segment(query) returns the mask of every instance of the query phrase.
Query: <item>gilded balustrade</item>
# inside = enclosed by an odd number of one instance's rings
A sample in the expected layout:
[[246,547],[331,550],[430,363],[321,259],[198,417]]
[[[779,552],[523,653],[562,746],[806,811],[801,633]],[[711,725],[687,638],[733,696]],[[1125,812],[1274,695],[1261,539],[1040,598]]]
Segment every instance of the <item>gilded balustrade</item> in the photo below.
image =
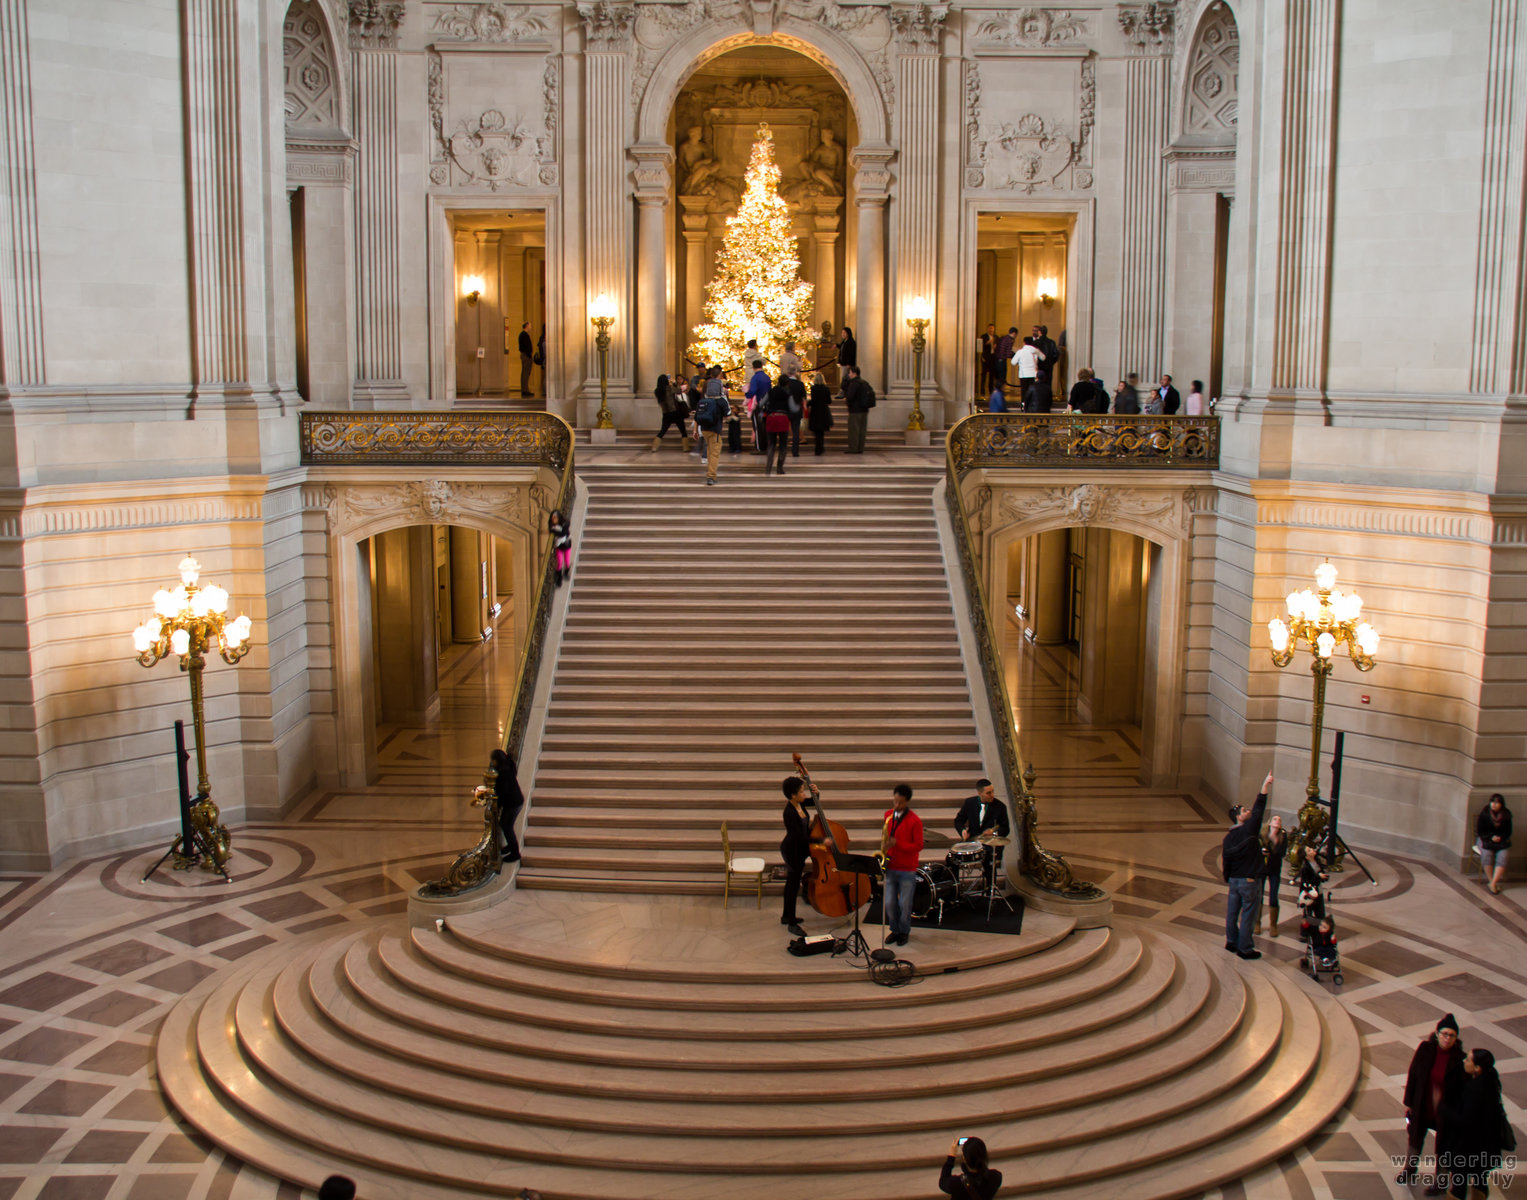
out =
[[963,474],[976,467],[1050,467],[1106,469],[1217,469],[1219,462],[1219,418],[1210,416],[1085,414],[1060,412],[979,414],[963,419],[950,431],[948,442],[955,465]]
[[[553,414],[479,411],[386,412],[302,412],[299,443],[304,464],[455,466],[522,465],[546,468],[558,473],[558,485],[543,507],[569,512],[577,493],[573,471],[574,433],[569,423]],[[503,746],[518,763],[522,752],[536,684],[545,649],[555,585],[551,567],[554,548],[548,537],[539,560],[535,598],[504,730]],[[459,854],[443,877],[420,886],[419,896],[435,899],[465,894],[495,878],[502,867],[497,807],[493,797],[494,773],[490,766],[471,803],[483,807],[483,832],[476,844]]]

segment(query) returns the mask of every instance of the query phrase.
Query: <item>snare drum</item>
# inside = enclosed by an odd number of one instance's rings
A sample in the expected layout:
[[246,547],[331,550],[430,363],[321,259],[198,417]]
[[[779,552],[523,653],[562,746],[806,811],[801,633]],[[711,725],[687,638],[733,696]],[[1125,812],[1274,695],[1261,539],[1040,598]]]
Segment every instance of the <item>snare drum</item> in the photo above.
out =
[[955,844],[947,855],[945,861],[946,868],[958,879],[962,881],[984,878],[986,856],[988,851],[987,847],[978,841],[969,841]]
[[945,865],[933,863],[923,866],[917,871],[912,904],[912,916],[919,918],[926,918],[936,914],[941,921],[943,904],[954,900],[957,889],[957,880]]

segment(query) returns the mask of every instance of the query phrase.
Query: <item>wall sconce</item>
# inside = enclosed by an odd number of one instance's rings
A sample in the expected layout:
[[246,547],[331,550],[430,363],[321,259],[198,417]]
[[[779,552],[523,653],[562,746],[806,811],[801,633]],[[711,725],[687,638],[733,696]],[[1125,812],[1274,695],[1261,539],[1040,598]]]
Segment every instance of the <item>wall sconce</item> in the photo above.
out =
[[478,275],[465,275],[461,281],[462,293],[470,305],[477,305],[485,286],[483,277]]
[[920,295],[912,298],[906,305],[906,323],[912,330],[911,348],[914,355],[914,402],[907,427],[909,431],[920,431],[925,429],[924,418],[920,407],[921,361],[926,348],[925,332],[932,319],[932,306],[926,298]]
[[1041,277],[1038,281],[1039,300],[1046,308],[1051,307],[1055,301],[1058,290],[1058,280],[1053,277]]
[[590,321],[598,330],[595,343],[599,358],[601,403],[596,418],[597,427],[603,429],[614,429],[613,418],[607,404],[607,356],[611,341],[609,330],[616,320],[616,303],[605,293],[600,293],[589,305]]

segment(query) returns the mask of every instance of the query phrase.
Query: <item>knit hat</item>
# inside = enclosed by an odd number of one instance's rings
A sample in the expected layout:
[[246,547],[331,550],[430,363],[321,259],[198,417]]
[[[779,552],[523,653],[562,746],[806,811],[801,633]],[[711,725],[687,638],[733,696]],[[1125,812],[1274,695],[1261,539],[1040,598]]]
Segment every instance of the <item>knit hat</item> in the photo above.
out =
[[1445,1029],[1449,1029],[1456,1034],[1459,1033],[1459,1027],[1452,1013],[1448,1013],[1437,1023],[1436,1030],[1439,1032]]

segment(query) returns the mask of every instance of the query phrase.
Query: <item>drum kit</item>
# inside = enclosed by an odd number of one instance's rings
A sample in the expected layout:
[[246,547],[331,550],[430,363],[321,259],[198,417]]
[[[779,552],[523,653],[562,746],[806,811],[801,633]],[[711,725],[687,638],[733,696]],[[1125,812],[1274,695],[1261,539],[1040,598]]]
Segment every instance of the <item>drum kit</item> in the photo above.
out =
[[[988,833],[978,839],[952,844],[943,863],[924,864],[918,869],[912,905],[912,916],[922,919],[932,918],[942,925],[945,908],[986,901],[988,921],[996,901],[1011,906],[999,889],[1000,873],[997,869],[1003,847],[1009,845],[1012,839]],[[992,859],[992,872],[988,883],[987,864]]]

